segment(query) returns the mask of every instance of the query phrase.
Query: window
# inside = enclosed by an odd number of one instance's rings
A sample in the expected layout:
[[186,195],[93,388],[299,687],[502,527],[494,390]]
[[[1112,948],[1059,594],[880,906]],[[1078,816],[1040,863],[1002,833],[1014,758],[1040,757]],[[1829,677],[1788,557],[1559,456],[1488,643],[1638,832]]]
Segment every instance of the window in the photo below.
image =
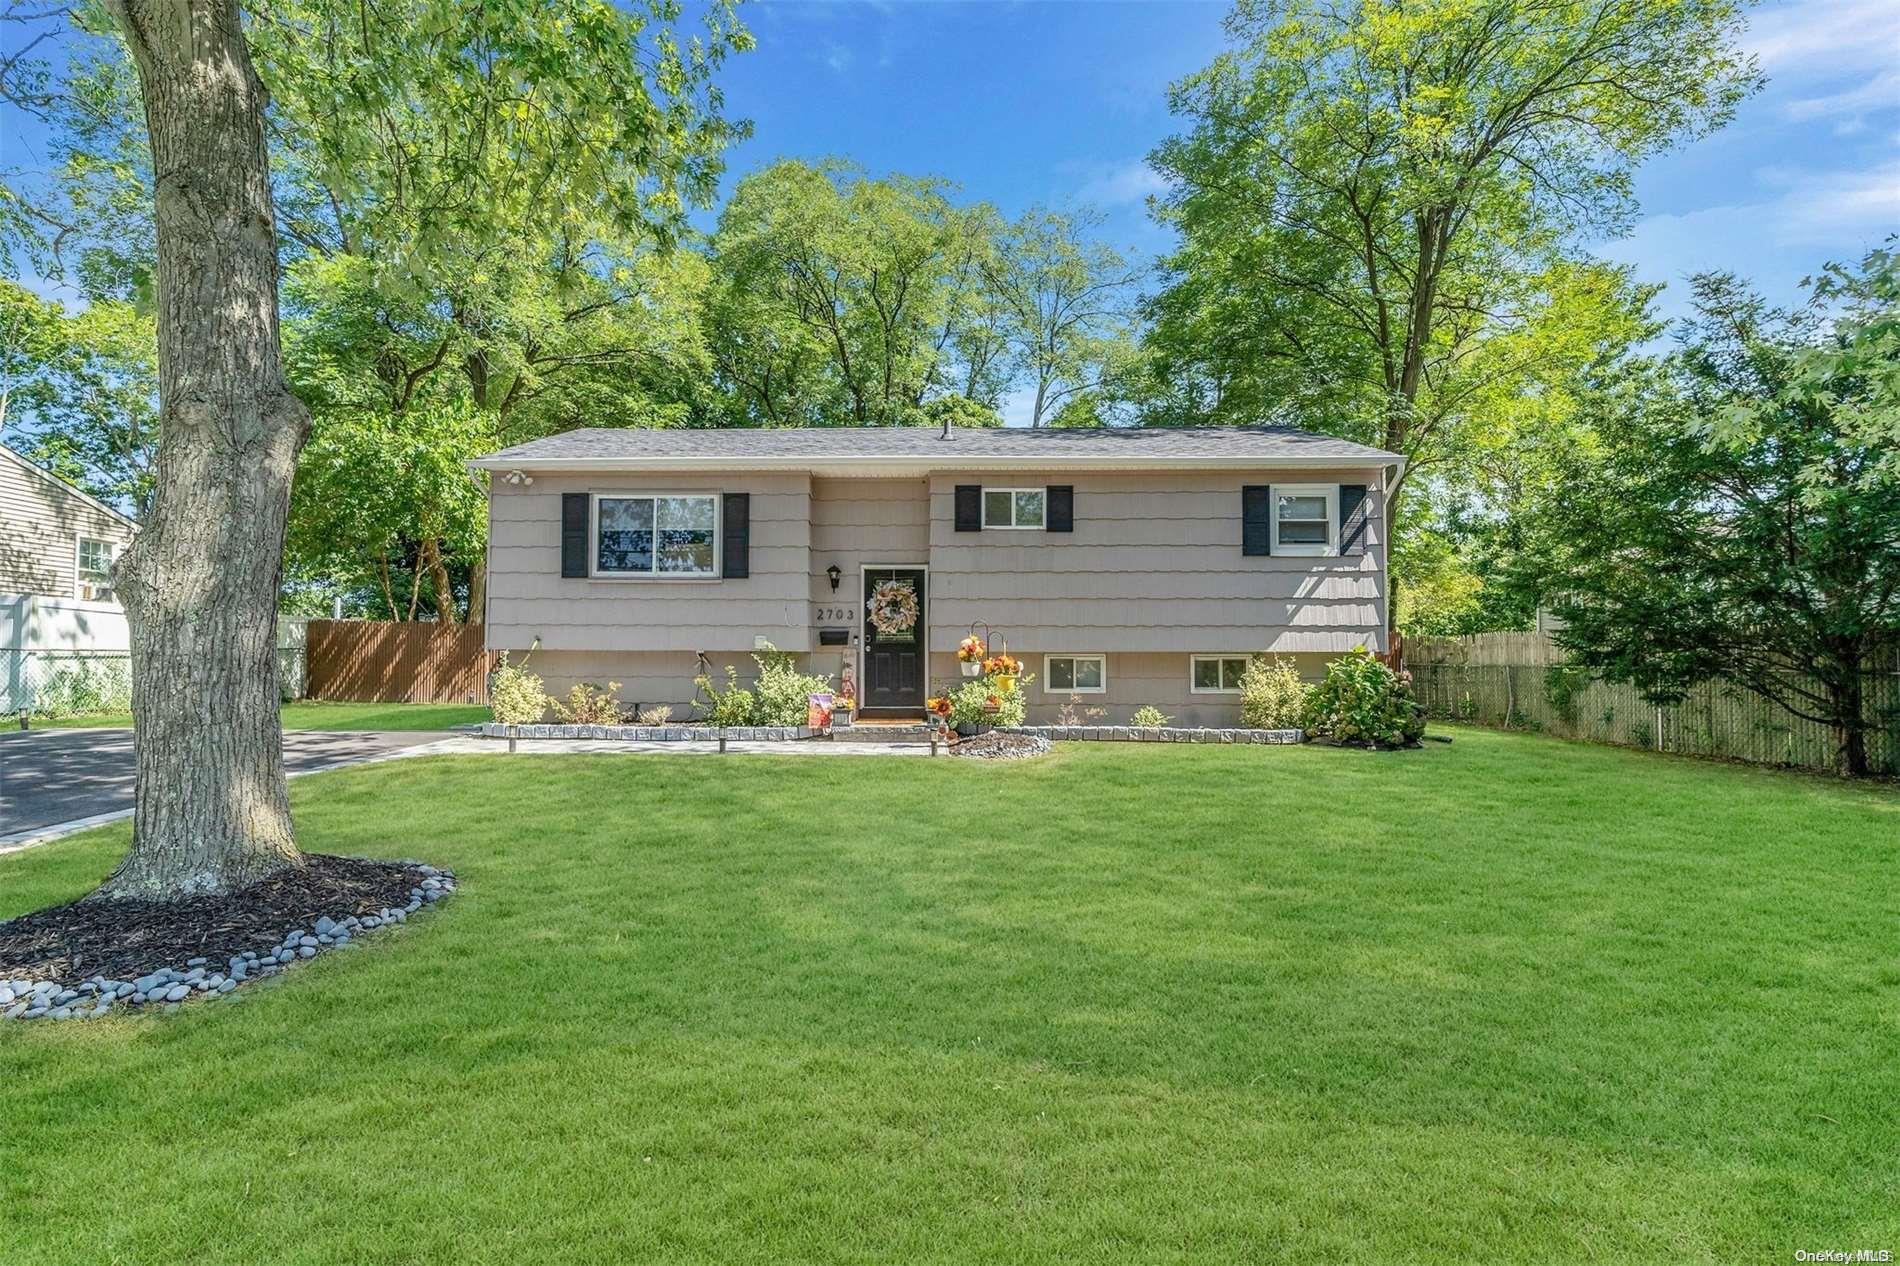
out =
[[1044,693],[1104,693],[1106,688],[1105,655],[1052,655],[1044,657]]
[[77,584],[78,596],[81,600],[110,601],[114,596],[110,572],[116,551],[113,543],[106,540],[79,536],[77,546]]
[[1226,656],[1198,655],[1191,658],[1191,693],[1240,693],[1240,679],[1249,664],[1246,656]]
[[1335,547],[1333,525],[1336,519],[1337,487],[1332,485],[1275,486],[1273,490],[1272,552],[1293,555],[1331,555]]
[[604,576],[711,577],[716,574],[716,543],[718,519],[718,498],[710,495],[668,496],[622,496],[602,495],[595,498],[595,574]]
[[1029,489],[991,488],[985,487],[983,493],[983,526],[987,528],[1008,529],[1042,529],[1045,524],[1045,490],[1041,488]]

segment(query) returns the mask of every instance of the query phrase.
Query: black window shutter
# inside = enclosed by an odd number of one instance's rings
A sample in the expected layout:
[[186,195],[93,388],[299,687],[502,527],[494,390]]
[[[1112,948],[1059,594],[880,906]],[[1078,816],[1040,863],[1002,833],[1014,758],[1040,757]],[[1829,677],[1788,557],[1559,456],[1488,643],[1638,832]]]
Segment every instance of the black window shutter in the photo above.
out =
[[723,525],[722,574],[725,579],[749,578],[749,493],[725,493],[723,497]]
[[563,493],[562,500],[561,544],[561,577],[566,578],[584,578],[588,576],[590,493]]
[[1073,486],[1060,485],[1046,487],[1045,524],[1046,532],[1073,532]]
[[981,485],[956,485],[955,490],[955,532],[981,531],[982,490]]
[[1368,490],[1366,485],[1340,485],[1338,489],[1338,505],[1339,523],[1338,527],[1339,551],[1341,555],[1363,554],[1365,550],[1366,517],[1359,513],[1365,502]]
[[1271,554],[1271,525],[1272,497],[1271,487],[1266,485],[1250,485],[1242,487],[1242,553],[1248,556],[1264,556]]

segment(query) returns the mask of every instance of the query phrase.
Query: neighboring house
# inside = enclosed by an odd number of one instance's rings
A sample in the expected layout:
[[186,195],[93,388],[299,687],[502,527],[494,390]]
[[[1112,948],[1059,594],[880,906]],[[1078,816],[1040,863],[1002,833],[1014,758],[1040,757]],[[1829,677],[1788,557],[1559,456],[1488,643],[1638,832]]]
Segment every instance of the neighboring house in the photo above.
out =
[[129,645],[123,611],[112,592],[110,567],[137,532],[136,522],[0,443],[0,649],[125,651]]
[[[975,626],[1026,663],[1031,720],[1051,720],[1073,694],[1112,723],[1151,703],[1183,724],[1235,724],[1240,713],[1236,680],[1249,652],[1287,654],[1308,674],[1355,646],[1384,651],[1387,602],[1384,493],[1403,465],[1396,454],[1292,429],[838,429],[581,430],[515,446],[471,464],[491,472],[487,646],[519,655],[538,642],[531,665],[557,694],[576,681],[618,681],[628,704],[671,704],[684,717],[698,656],[750,672],[754,645],[768,641],[834,678],[850,668],[866,715],[918,716],[927,691],[957,683],[956,645]],[[913,589],[920,612],[915,630],[881,634],[867,618],[867,595],[888,580]]]

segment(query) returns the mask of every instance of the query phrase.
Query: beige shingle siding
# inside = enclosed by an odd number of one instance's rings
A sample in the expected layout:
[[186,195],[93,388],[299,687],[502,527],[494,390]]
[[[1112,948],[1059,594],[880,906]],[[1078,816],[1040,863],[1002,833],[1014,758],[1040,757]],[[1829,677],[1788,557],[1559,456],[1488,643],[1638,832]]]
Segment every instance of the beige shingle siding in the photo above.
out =
[[122,520],[99,509],[85,498],[54,480],[27,467],[24,459],[0,450],[0,593],[26,593],[73,599],[76,595],[76,549],[79,535],[112,541],[121,551],[131,540],[135,532]]
[[[488,645],[494,649],[525,649],[537,636],[547,650],[634,652],[715,650],[736,646],[750,647],[754,636],[766,636],[783,649],[803,652],[809,643],[810,480],[805,474],[537,474],[532,485],[516,485],[494,478],[490,506]],[[738,580],[673,580],[565,579],[560,576],[561,494],[572,492],[631,493],[698,491],[750,493],[750,577]]]
[[[1342,652],[1360,644],[1383,651],[1384,583],[1383,502],[1380,470],[1347,468],[1282,474],[1237,471],[1023,472],[1000,478],[993,473],[942,473],[931,478],[932,651],[950,651],[970,621],[981,620],[1006,633],[1012,648],[1111,652]],[[1340,557],[1244,556],[1241,551],[1240,488],[1250,484],[1343,484],[1367,484],[1365,553]],[[1020,486],[1074,485],[1074,531],[1067,534],[1009,531],[955,532],[953,492],[958,483]]]
[[[930,551],[930,500],[924,479],[815,479],[812,484],[811,601],[815,605],[857,606],[860,601],[860,567],[866,564],[927,564]],[[843,573],[837,593],[833,595],[825,569],[835,564]]]

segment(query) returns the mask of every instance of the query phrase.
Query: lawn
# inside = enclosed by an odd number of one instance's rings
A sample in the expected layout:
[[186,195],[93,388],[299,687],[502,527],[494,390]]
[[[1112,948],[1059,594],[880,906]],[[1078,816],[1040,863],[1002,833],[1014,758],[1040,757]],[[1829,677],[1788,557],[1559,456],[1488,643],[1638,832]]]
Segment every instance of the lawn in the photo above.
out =
[[[325,957],[243,1000],[190,1006],[178,1015],[0,1030],[0,1192],[7,1262],[755,1262],[1790,1261],[1797,1249],[1900,1247],[1900,962],[1895,962],[1900,793],[1804,777],[1462,729],[1454,745],[1386,756],[1332,749],[1071,745],[1036,763],[649,756],[430,758],[300,778],[291,792],[306,847],[451,864],[465,887],[450,903],[358,953]],[[78,895],[101,876],[128,839],[116,826],[0,861],[0,917]]]
[[[484,723],[491,718],[486,705],[374,703],[358,703],[299,700],[282,705],[282,728],[289,730],[383,731],[416,731],[445,730],[456,725]],[[41,728],[82,728],[129,727],[134,724],[130,711],[79,715],[54,719],[35,719],[31,724]]]

